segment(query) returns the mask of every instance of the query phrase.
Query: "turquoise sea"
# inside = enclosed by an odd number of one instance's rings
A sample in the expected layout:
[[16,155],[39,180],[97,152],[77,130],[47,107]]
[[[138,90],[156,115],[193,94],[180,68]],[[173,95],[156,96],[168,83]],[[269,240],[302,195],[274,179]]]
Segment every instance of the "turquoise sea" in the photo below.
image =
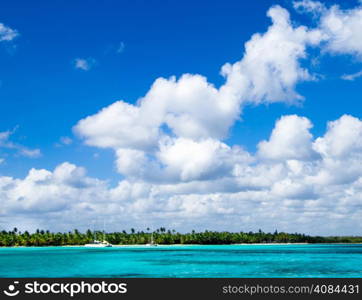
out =
[[231,245],[193,246],[165,246],[151,247],[143,246],[100,248],[66,247],[0,248],[0,277],[362,277],[362,244],[314,244],[312,245]]

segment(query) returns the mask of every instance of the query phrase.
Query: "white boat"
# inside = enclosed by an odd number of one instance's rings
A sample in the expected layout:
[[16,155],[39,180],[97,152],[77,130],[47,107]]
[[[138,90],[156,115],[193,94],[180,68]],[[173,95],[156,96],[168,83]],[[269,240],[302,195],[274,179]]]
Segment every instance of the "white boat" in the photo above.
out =
[[150,243],[147,243],[146,246],[158,246],[158,244],[154,242],[153,235],[153,231],[151,234],[151,239]]
[[112,244],[111,244],[105,240],[101,241],[95,240],[92,242],[84,245],[84,247],[92,247],[96,248],[105,247],[112,247]]
[[84,245],[84,247],[99,248],[108,247],[112,247],[112,244],[105,240],[105,232],[104,228],[105,226],[103,223],[103,241],[99,241],[95,239],[96,237],[95,231],[94,234],[94,238],[93,242],[89,243]]

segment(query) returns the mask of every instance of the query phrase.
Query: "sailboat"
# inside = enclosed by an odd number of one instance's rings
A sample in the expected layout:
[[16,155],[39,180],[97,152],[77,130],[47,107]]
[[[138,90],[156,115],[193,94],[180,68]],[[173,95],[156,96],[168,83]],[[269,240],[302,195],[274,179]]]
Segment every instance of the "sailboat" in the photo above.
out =
[[154,242],[153,233],[152,231],[151,235],[151,239],[150,243],[147,243],[146,246],[158,246],[158,244]]
[[94,240],[90,243],[84,245],[84,247],[99,248],[108,247],[112,247],[112,243],[111,245],[107,240],[106,242],[105,235],[105,231],[103,227],[103,241],[96,240],[95,238],[96,236],[94,231]]
[[112,247],[112,243],[111,245],[108,241],[104,240],[103,241],[93,240],[93,242],[89,243],[84,245],[84,247],[94,247],[98,248],[101,247]]

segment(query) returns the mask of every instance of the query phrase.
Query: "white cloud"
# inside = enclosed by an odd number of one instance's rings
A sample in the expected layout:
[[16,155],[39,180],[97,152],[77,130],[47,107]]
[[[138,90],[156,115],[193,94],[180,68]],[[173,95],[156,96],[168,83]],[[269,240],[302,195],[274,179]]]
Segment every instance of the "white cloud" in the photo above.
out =
[[85,176],[84,169],[80,168],[68,163],[63,163],[52,172],[42,169],[31,169],[26,177],[22,180],[15,179],[8,177],[0,177],[0,181],[2,200],[2,208],[15,214],[20,213],[25,213],[31,211],[34,213],[47,213],[62,210],[68,207],[77,205],[77,202],[81,202],[85,200],[89,201],[94,196],[99,196],[97,189],[104,184],[98,180],[89,178]]
[[148,118],[140,112],[139,107],[128,104],[122,101],[118,101],[103,109],[97,114],[86,118],[80,121],[75,128],[75,131],[86,138],[86,142],[88,145],[106,148],[128,148],[143,149],[151,147],[157,142],[159,134],[158,126],[154,125],[153,117]]
[[358,78],[362,76],[362,71],[357,72],[352,74],[345,74],[341,76],[341,79],[350,81],[354,81],[357,77]]
[[308,119],[304,117],[299,117],[295,115],[288,116],[285,116],[278,120],[269,140],[260,142],[258,146],[259,150],[259,154],[262,158],[284,160],[289,159],[304,160],[308,160],[316,156],[316,154],[312,148],[312,136],[309,130],[311,129],[312,125]]
[[30,149],[18,143],[13,143],[15,142],[10,141],[10,136],[15,132],[16,128],[14,130],[10,131],[10,130],[2,132],[0,132],[0,148],[3,148],[13,150],[18,154],[24,156],[32,158],[40,157],[41,153],[40,149]]
[[353,117],[349,115],[343,115],[340,119],[328,123],[328,130],[326,134],[322,137],[318,138],[315,142],[314,147],[318,152],[327,157],[340,158],[345,158],[357,154],[362,157],[362,122],[357,118]]
[[41,156],[41,152],[40,149],[30,149],[24,148],[22,145],[21,148],[19,148],[20,151],[19,152],[21,155],[32,158],[36,158]]
[[130,178],[147,181],[161,183],[170,183],[185,182],[197,180],[201,181],[230,176],[234,169],[235,164],[252,161],[250,155],[238,147],[230,147],[216,140],[209,139],[197,142],[190,139],[180,138],[174,139],[170,138],[166,138],[160,141],[159,149],[155,154],[153,158],[139,150],[125,149],[118,149],[116,153],[117,155],[117,168],[120,173]]
[[0,140],[3,144],[4,141],[7,141],[10,136],[13,132],[14,131],[7,130],[9,131],[0,132]]
[[85,59],[83,58],[76,58],[74,61],[74,66],[77,70],[78,69],[85,71],[89,71],[96,63],[96,61],[92,58]]
[[157,154],[157,156],[162,165],[165,166],[165,171],[173,174],[177,174],[178,181],[209,180],[214,178],[230,176],[235,165],[239,163],[249,162],[249,155],[241,149],[237,147],[230,147],[225,144],[215,140],[209,139],[200,142],[196,142],[188,139],[180,138],[178,139],[171,139],[167,140],[160,145],[160,150]]
[[[259,104],[278,101],[292,103],[300,101],[302,97],[295,91],[296,82],[315,79],[308,71],[300,66],[299,60],[306,58],[306,47],[318,45],[322,37],[318,30],[308,30],[305,26],[293,27],[287,11],[279,6],[274,6],[267,12],[273,23],[264,34],[255,34],[245,45],[245,52],[243,58],[232,65],[228,63],[221,68],[226,82],[218,89],[203,76],[196,74],[184,74],[178,79],[172,77],[168,79],[158,78],[144,97],[139,99],[135,105],[119,100],[96,114],[79,121],[74,128],[75,132],[84,139],[86,144],[103,148],[112,148],[117,154],[117,168],[122,175],[131,176],[150,173],[149,180],[156,180],[156,178],[168,178],[172,180],[193,180],[210,175],[213,171],[205,165],[217,165],[218,155],[224,151],[233,158],[238,150],[232,149],[221,142],[226,138],[231,127],[240,117],[243,106],[249,103]],[[205,166],[199,166],[207,169],[204,175],[192,171],[194,163],[203,161],[197,154],[204,151]],[[231,170],[221,163],[218,176],[222,177]],[[189,147],[194,150],[187,155],[181,154]],[[208,154],[212,160],[206,163]],[[219,150],[212,152],[214,146]],[[164,141],[171,141],[165,146]],[[210,153],[204,149],[209,147]],[[153,172],[146,172],[151,168]]]
[[306,57],[306,48],[308,45],[315,46],[319,44],[323,37],[319,30],[309,30],[305,27],[301,26],[294,28],[291,23],[289,13],[284,9],[279,6],[274,6],[268,12],[268,16],[272,19],[273,23],[265,34],[254,34],[251,39],[245,45],[245,53],[242,60],[232,65],[228,64],[224,65],[222,72],[227,78],[227,83],[223,89],[229,90],[229,94],[243,94],[247,101],[251,101],[256,103],[265,102],[275,102],[279,101],[294,102],[303,99],[295,90],[296,85],[299,81],[312,80],[315,78],[306,70],[301,67],[299,61]]
[[301,12],[305,12],[314,14],[316,17],[319,13],[320,14],[326,10],[325,5],[318,1],[305,0],[301,0],[303,1],[294,1],[293,4],[294,8],[298,11]]
[[[238,101],[235,97],[225,98],[221,91],[215,88],[212,84],[208,83],[206,78],[200,75],[185,74],[177,80],[174,76],[169,79],[160,78],[156,80],[147,94],[144,98],[140,99],[140,107],[141,113],[151,119],[149,122],[153,122],[154,126],[160,127],[164,124],[169,127],[175,135],[179,137],[190,138],[196,140],[212,137],[213,138],[221,138],[227,135],[227,132],[232,123],[234,118],[237,118],[238,106]],[[207,114],[204,112],[206,106],[207,108]]]
[[19,35],[17,31],[11,28],[6,26],[2,23],[0,23],[0,42],[5,41],[11,41]]
[[332,6],[327,12],[323,14],[320,23],[322,30],[326,32],[329,37],[327,47],[328,51],[336,53],[345,53],[354,54],[361,58],[362,58],[362,33],[360,29],[362,28],[362,8],[357,8],[349,10],[342,10],[337,6]]
[[[85,169],[69,163],[61,164],[52,171],[31,169],[25,178],[0,177],[0,212],[10,221],[23,217],[26,224],[44,224],[49,227],[69,229],[70,224],[84,224],[85,229],[96,216],[108,219],[116,230],[122,226],[143,228],[164,225],[189,230],[191,226],[198,229],[249,230],[254,229],[299,231],[317,234],[340,233],[354,234],[361,231],[362,203],[362,121],[347,114],[329,124],[324,136],[314,137],[311,133],[312,124],[309,119],[295,115],[283,116],[277,120],[268,140],[260,141],[256,154],[249,153],[240,147],[227,145],[228,131],[240,117],[245,105],[276,102],[297,103],[304,99],[295,89],[300,81],[314,80],[315,76],[302,66],[302,60],[307,59],[307,47],[318,47],[334,53],[342,53],[338,45],[343,38],[347,45],[344,53],[359,54],[358,42],[349,40],[359,35],[355,31],[359,8],[343,11],[338,7],[327,8],[318,3],[304,0],[300,5],[295,4],[296,8],[315,13],[318,25],[316,29],[293,25],[288,12],[277,5],[267,12],[273,22],[264,34],[254,34],[246,44],[243,58],[232,64],[226,63],[220,70],[226,81],[218,88],[203,76],[196,74],[185,74],[179,77],[157,78],[145,96],[132,105],[121,100],[78,122],[73,130],[90,146],[113,149],[116,158],[115,165],[123,179],[113,188],[107,182],[86,176]],[[341,20],[345,21],[351,36],[333,26]],[[10,133],[0,133],[5,141]]]
[[[346,115],[330,123],[324,136],[315,138],[310,134],[311,122],[304,117],[292,115],[280,118],[276,123],[269,140],[260,143],[267,156],[255,156],[237,147],[231,147],[217,140],[209,139],[199,141],[183,138],[165,138],[152,159],[142,150],[121,148],[117,150],[117,166],[126,177],[114,187],[110,187],[107,182],[88,177],[84,169],[69,163],[61,164],[52,171],[32,169],[23,180],[0,176],[0,194],[2,202],[0,213],[14,219],[23,216],[25,222],[59,229],[62,225],[58,224],[60,219],[65,224],[78,224],[85,229],[96,216],[109,220],[113,229],[123,228],[167,225],[185,230],[196,228],[239,230],[257,229],[299,231],[317,234],[329,234],[332,227],[335,233],[346,234],[358,233],[362,229],[360,221],[362,214],[362,120]],[[50,220],[58,220],[57,225]]]
[[359,29],[362,28],[362,6],[358,6],[354,8],[343,10],[338,5],[334,5],[328,8],[323,4],[316,1],[307,0],[294,2],[294,6],[298,9],[301,9],[308,12],[312,12],[318,15],[318,29],[323,33],[326,43],[323,47],[323,50],[329,52],[336,54],[349,54],[354,55],[360,59],[362,59],[362,31]]
[[[314,75],[301,66],[301,61],[308,58],[307,47],[320,47],[327,52],[335,48],[338,34],[327,26],[327,16],[333,11],[318,2],[304,1],[295,4],[296,9],[314,13],[318,26],[314,29],[294,26],[287,11],[279,6],[272,7],[267,13],[273,22],[264,34],[254,34],[246,44],[243,58],[233,64],[226,63],[220,70],[226,81],[219,88],[209,83],[206,77],[196,74],[185,74],[177,78],[158,78],[144,97],[140,98],[135,105],[119,101],[80,121],[74,128],[75,132],[84,139],[86,144],[97,147],[114,149],[117,169],[125,178],[111,193],[114,200],[120,197],[123,204],[128,203],[123,209],[133,216],[141,214],[160,220],[179,220],[191,218],[194,225],[197,219],[203,224],[231,226],[231,220],[238,224],[262,224],[291,229],[292,220],[298,231],[305,229],[313,231],[322,217],[329,225],[346,215],[352,220],[344,225],[349,229],[360,228],[357,221],[362,212],[358,206],[359,200],[356,191],[360,186],[361,167],[359,120],[348,115],[330,123],[325,135],[315,139],[311,133],[312,123],[306,118],[295,115],[283,116],[277,121],[269,139],[259,143],[256,156],[237,146],[226,145],[229,130],[239,118],[245,105],[276,102],[297,103],[304,98],[295,90],[298,82],[316,79]],[[135,183],[143,192],[136,197],[131,191]],[[346,14],[348,20],[354,11],[341,11],[335,6],[334,11]],[[355,210],[345,207],[345,203],[354,203]],[[229,218],[224,222],[216,217],[225,215]]]

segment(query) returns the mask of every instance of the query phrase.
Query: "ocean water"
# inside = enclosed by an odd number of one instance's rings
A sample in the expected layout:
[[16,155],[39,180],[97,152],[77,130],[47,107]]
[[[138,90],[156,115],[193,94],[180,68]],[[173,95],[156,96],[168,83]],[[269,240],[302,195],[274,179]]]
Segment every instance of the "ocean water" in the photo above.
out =
[[148,277],[260,277],[362,277],[362,244],[332,244],[326,245],[315,244],[311,245],[223,245],[201,246],[167,246],[149,247],[145,246],[102,248],[64,247],[0,248],[0,277],[139,277],[143,278]]

